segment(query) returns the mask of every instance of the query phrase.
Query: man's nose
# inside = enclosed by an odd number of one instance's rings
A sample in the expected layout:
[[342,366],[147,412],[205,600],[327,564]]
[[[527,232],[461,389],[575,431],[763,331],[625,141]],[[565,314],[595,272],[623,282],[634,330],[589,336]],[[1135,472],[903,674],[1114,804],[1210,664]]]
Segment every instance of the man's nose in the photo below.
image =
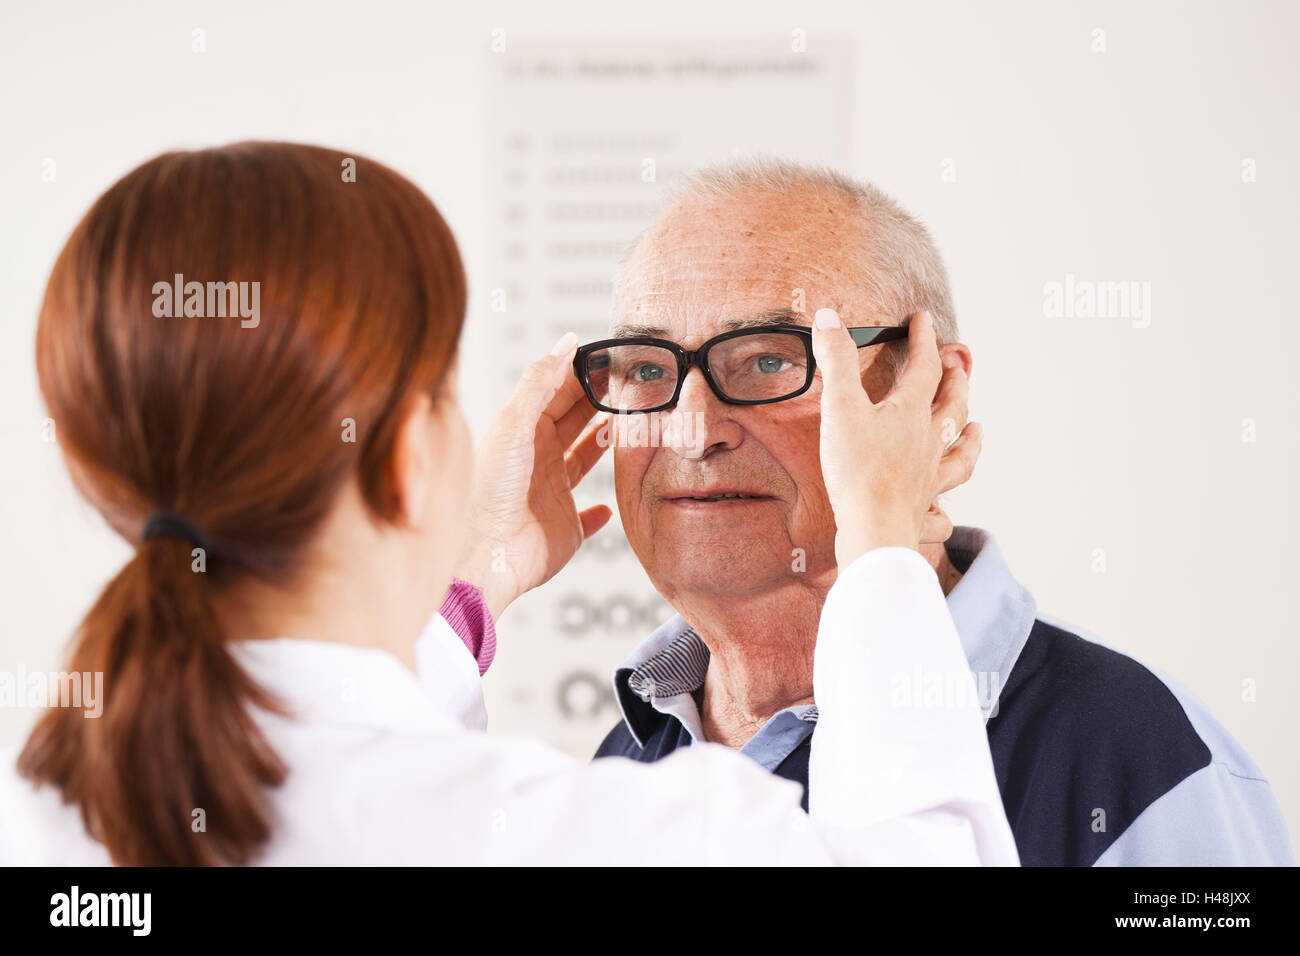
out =
[[674,449],[681,457],[692,460],[704,459],[716,451],[738,447],[743,437],[743,430],[733,417],[735,407],[724,402],[713,393],[699,368],[689,368],[684,379],[678,402],[673,411],[679,418],[680,440],[674,444]]

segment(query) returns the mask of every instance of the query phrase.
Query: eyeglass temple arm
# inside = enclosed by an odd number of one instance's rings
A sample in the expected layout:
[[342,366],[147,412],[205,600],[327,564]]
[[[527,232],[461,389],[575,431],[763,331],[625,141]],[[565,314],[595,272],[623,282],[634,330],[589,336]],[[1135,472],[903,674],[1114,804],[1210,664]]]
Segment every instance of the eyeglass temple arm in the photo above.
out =
[[908,338],[908,322],[900,326],[886,327],[864,327],[848,328],[849,332],[856,345],[860,348],[880,343]]

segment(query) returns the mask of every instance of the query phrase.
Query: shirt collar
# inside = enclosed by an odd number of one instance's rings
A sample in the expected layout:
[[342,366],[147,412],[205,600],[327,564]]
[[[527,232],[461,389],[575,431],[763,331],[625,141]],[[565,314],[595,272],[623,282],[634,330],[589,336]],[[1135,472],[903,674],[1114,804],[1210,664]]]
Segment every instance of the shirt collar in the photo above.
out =
[[[956,527],[946,546],[950,560],[964,575],[947,597],[948,606],[983,703],[992,704],[991,712],[986,706],[985,720],[997,715],[996,699],[1004,687],[1033,627],[1037,615],[1036,600],[1012,575],[992,535],[980,528]],[[986,690],[991,699],[984,701]]]
[[249,676],[287,707],[291,716],[302,723],[354,726],[402,732],[422,732],[480,726],[479,715],[484,715],[480,680],[475,663],[462,642],[450,630],[440,616],[434,616],[416,643],[417,672],[413,672],[389,651],[352,645],[292,638],[231,642],[232,651]]
[[677,718],[696,740],[701,738],[702,732],[699,712],[691,693],[703,684],[710,656],[707,647],[681,615],[677,614],[651,633],[616,670],[614,680],[615,696],[625,723],[639,745],[643,746],[653,728],[657,714],[668,714]]
[[[976,682],[987,720],[997,714],[997,698],[1023,648],[1037,615],[1034,597],[1015,580],[992,536],[981,528],[957,527],[946,545],[949,558],[964,576],[948,595],[948,605]],[[663,713],[677,718],[697,741],[701,736],[700,715],[691,693],[703,684],[709,661],[708,649],[689,623],[679,613],[655,630],[614,672],[615,697],[626,726],[640,746],[644,746]],[[815,721],[818,713],[815,706],[794,709],[799,720]]]

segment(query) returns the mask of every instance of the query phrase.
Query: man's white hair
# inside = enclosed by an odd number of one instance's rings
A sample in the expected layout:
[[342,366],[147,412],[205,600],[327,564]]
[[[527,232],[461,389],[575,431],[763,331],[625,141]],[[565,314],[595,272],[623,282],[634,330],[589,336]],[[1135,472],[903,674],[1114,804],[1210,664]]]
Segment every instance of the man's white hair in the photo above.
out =
[[[931,312],[939,343],[956,342],[958,333],[947,271],[938,250],[927,229],[883,191],[869,182],[856,180],[832,168],[771,157],[751,157],[705,167],[686,174],[669,193],[664,210],[697,198],[737,198],[756,192],[797,193],[813,191],[842,198],[859,218],[867,241],[867,259],[860,273],[861,288],[872,306],[882,315],[903,319],[926,308]],[[631,244],[613,279],[616,300],[625,267],[645,233]],[[906,355],[906,342],[885,349],[896,372]]]

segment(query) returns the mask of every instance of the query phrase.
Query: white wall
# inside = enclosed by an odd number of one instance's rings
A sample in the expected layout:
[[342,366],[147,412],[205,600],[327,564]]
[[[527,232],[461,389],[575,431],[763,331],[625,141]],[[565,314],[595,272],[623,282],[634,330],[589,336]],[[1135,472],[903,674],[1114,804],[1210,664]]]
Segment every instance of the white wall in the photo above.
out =
[[[52,259],[91,200],[128,169],[160,151],[257,137],[317,142],[367,154],[408,174],[436,200],[462,242],[473,287],[466,362],[488,361],[495,337],[485,291],[496,282],[488,70],[490,34],[601,38],[767,36],[786,49],[793,29],[806,28],[810,43],[849,42],[852,60],[849,171],[876,180],[934,227],[952,272],[963,336],[975,353],[973,414],[987,424],[985,451],[975,480],[948,502],[957,521],[989,527],[1042,610],[1079,624],[1186,684],[1245,745],[1273,782],[1294,833],[1300,830],[1300,765],[1295,758],[1297,646],[1290,546],[1296,535],[1297,395],[1289,362],[1300,359],[1290,282],[1297,259],[1297,71],[1288,46],[1300,32],[1300,8],[1292,3],[1042,3],[658,2],[621,11],[598,2],[455,4],[236,3],[26,4],[0,13],[0,303],[0,598],[0,668],[53,668],[63,641],[128,551],[72,493],[53,446],[40,441],[41,410],[32,359],[35,318]],[[498,730],[539,734],[584,755],[614,720],[564,721],[554,703],[557,659],[603,673],[629,649],[636,635],[558,638],[549,615],[526,603],[505,617],[502,654],[487,683]],[[1151,320],[1045,317],[1044,285],[1071,275],[1085,279],[1150,282]],[[462,377],[476,427],[506,395],[497,379]],[[20,740],[32,713],[0,709],[0,742]],[[786,106],[766,117],[773,129],[796,123]],[[190,52],[193,28],[206,30],[207,53]],[[55,159],[56,182],[41,181],[45,159]],[[1092,52],[1095,28],[1105,30],[1105,53]],[[1258,181],[1242,182],[1245,159],[1253,159]]]

